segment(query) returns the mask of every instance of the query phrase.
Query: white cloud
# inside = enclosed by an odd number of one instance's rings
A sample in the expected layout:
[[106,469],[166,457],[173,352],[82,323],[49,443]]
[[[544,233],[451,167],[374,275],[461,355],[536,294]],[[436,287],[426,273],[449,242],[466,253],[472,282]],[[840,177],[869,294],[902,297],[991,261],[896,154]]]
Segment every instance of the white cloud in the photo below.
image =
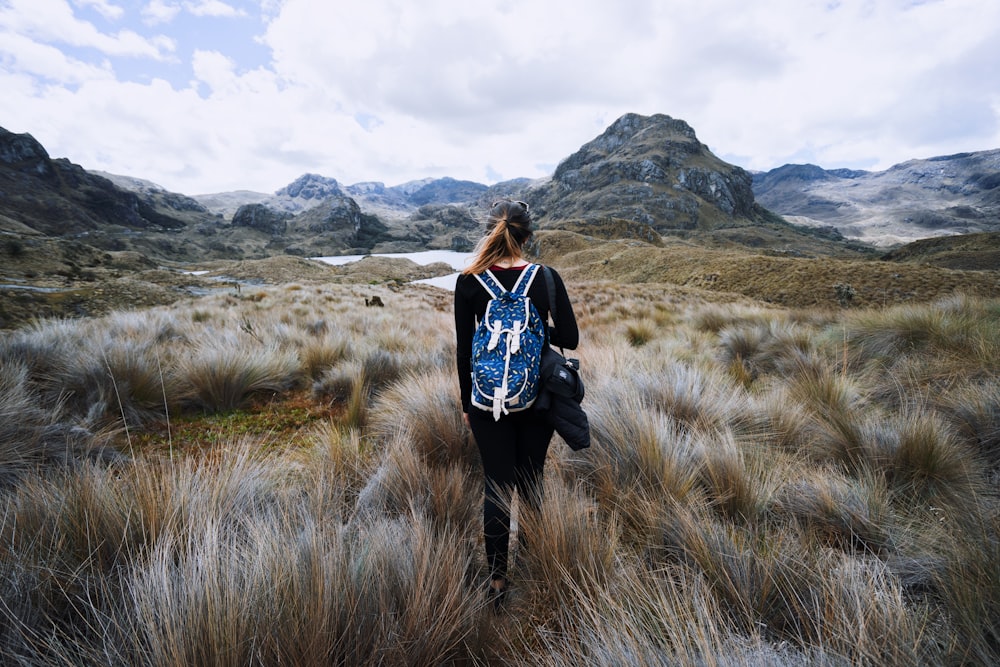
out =
[[247,16],[247,12],[220,0],[188,0],[183,2],[167,0],[152,0],[145,3],[141,10],[141,14],[145,22],[150,25],[170,23],[182,12],[186,12],[196,17],[231,18]]
[[[623,0],[504,0],[498,4],[432,0],[419,4],[374,0],[348,5],[317,0],[264,0],[261,11],[268,22],[261,43],[271,50],[272,62],[242,63],[235,44],[200,43],[191,56],[189,84],[114,81],[110,72],[117,56],[183,57],[168,34],[205,16],[236,16],[249,3],[151,0],[138,15],[167,34],[150,39],[128,29],[135,10],[122,18],[123,30],[111,36],[74,17],[70,4],[59,0],[9,0],[0,6],[0,57],[3,67],[0,118],[36,135],[49,148],[86,166],[147,178],[187,193],[245,188],[272,191],[310,170],[346,181],[381,180],[391,184],[422,177],[447,175],[489,182],[519,176],[540,177],[625,112],[664,113],[688,121],[716,154],[749,168],[767,169],[792,161],[811,161],[821,165],[884,168],[908,158],[1000,147],[1000,90],[990,85],[1000,64],[1000,3],[977,0],[933,0],[916,5],[906,0],[763,0],[753,3],[730,0]],[[68,44],[98,49],[111,63],[87,64],[58,48]]]
[[154,25],[166,23],[170,23],[180,12],[181,8],[178,4],[161,0],[153,0],[144,5],[141,11],[141,15],[147,24]]
[[90,7],[109,20],[118,20],[123,16],[124,10],[119,6],[105,0],[74,0],[74,4],[85,7]]
[[246,16],[246,12],[219,0],[197,0],[184,3],[185,9],[195,16],[229,17]]
[[110,56],[148,57],[158,59],[164,58],[172,50],[174,41],[164,36],[159,36],[148,39],[131,30],[123,30],[115,34],[104,34],[91,23],[75,18],[71,5],[63,0],[8,0],[7,5],[0,10],[0,28],[43,42],[95,49]]
[[192,66],[196,80],[205,83],[213,90],[221,90],[233,83],[234,75],[234,62],[222,54],[216,52],[196,50],[193,56]]
[[[0,54],[5,62],[9,61],[14,69],[22,75],[36,77],[45,82],[57,82],[62,84],[75,85],[94,80],[113,78],[110,65],[94,66],[69,57],[57,48],[37,42],[17,34],[9,33],[0,33]],[[8,96],[12,92],[4,88]]]

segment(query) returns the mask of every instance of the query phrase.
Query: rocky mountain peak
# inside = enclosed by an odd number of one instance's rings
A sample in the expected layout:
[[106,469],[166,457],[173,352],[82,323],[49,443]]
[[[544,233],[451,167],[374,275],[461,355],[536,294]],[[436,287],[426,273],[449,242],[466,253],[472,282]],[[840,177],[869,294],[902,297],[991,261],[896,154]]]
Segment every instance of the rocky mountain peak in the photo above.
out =
[[353,196],[362,195],[383,195],[386,191],[386,187],[383,182],[375,181],[364,182],[356,183],[347,187],[347,192]]
[[334,197],[341,197],[346,196],[340,185],[335,179],[312,173],[307,173],[297,179],[274,194],[277,196],[319,201]]
[[623,116],[610,125],[605,132],[587,145],[597,149],[603,149],[610,152],[637,138],[641,134],[647,132],[655,132],[664,137],[674,135],[680,140],[697,141],[694,129],[685,121],[662,114],[655,114],[651,116],[643,116],[632,112]]
[[29,173],[40,176],[50,175],[52,171],[50,156],[41,144],[31,135],[26,133],[22,134],[13,133],[0,127],[0,162],[22,173]]
[[550,221],[593,218],[598,210],[603,216],[637,221],[661,231],[731,226],[734,220],[750,221],[760,215],[760,208],[755,206],[749,173],[714,156],[685,121],[661,114],[649,116],[626,114],[614,122],[599,136],[560,163],[549,182],[532,191],[532,197],[541,201],[542,215]]

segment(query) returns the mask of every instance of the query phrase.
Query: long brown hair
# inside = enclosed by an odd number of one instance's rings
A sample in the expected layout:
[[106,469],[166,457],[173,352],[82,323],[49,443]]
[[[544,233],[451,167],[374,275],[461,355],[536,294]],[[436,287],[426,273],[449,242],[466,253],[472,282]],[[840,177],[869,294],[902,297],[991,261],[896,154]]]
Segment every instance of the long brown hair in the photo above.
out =
[[523,246],[532,235],[531,220],[527,204],[519,201],[501,200],[493,204],[490,209],[485,235],[480,240],[475,248],[473,261],[463,270],[463,274],[478,274],[506,258],[517,259],[521,257]]

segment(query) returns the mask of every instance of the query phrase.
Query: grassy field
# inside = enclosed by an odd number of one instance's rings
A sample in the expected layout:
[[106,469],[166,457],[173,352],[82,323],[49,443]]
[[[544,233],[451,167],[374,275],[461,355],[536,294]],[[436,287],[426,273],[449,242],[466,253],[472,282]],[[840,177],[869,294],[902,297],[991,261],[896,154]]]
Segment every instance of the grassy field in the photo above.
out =
[[[566,270],[583,336],[580,350],[594,444],[575,454],[557,438],[549,452],[543,513],[516,515],[528,548],[515,554],[509,605],[497,616],[486,604],[478,453],[460,419],[450,294],[430,287],[292,283],[176,300],[172,305],[81,320],[41,320],[1,335],[0,346],[0,654],[5,665],[213,665],[427,664],[598,665],[986,665],[1000,660],[1000,300],[953,294],[884,308],[866,294],[863,307],[765,305],[712,286],[587,282]],[[385,307],[365,307],[377,295]]]
[[743,296],[779,306],[798,308],[879,307],[910,303],[923,303],[957,293],[973,296],[991,297],[1000,294],[1000,273],[994,264],[991,270],[952,270],[926,263],[837,258],[823,255],[806,256],[802,252],[770,244],[753,253],[744,248],[706,247],[702,244],[667,238],[660,247],[643,241],[618,239],[609,241],[565,231],[547,231],[538,234],[537,244],[543,260],[553,262],[569,279],[583,281],[612,281],[618,283],[665,283],[700,288],[720,293]]

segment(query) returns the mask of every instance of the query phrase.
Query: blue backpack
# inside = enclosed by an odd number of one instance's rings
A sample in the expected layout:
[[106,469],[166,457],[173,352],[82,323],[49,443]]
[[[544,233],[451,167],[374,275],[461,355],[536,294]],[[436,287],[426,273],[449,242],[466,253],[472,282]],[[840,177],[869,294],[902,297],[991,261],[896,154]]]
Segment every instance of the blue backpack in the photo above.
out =
[[478,408],[492,412],[495,420],[499,420],[500,415],[527,409],[532,405],[538,394],[541,354],[546,338],[546,326],[527,294],[539,268],[537,264],[529,264],[523,271],[513,289],[507,291],[489,270],[475,276],[491,296],[484,316],[474,334],[472,346],[472,385],[471,402]]

